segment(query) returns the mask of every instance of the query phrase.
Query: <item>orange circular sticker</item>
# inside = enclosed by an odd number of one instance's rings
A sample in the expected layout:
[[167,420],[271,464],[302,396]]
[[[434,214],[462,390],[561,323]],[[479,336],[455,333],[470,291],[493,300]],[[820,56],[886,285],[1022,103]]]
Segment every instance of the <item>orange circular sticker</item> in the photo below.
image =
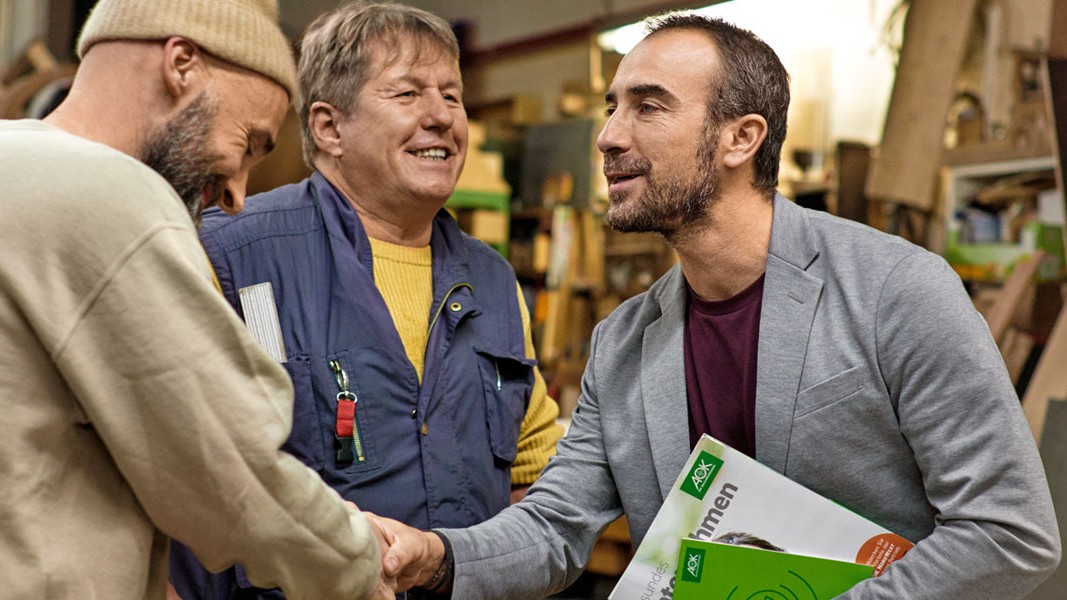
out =
[[860,547],[854,562],[873,567],[875,576],[880,576],[887,566],[901,557],[915,545],[897,534],[885,533],[871,538]]

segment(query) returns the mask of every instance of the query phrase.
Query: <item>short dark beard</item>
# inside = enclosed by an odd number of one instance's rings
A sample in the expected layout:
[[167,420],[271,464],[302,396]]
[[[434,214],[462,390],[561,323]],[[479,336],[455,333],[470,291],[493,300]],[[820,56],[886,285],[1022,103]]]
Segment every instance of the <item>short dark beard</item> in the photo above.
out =
[[710,210],[719,194],[718,186],[719,171],[714,162],[719,129],[710,118],[704,121],[701,144],[697,150],[693,173],[689,179],[674,177],[662,181],[655,179],[650,161],[640,157],[629,159],[605,155],[605,171],[618,171],[642,174],[646,179],[646,191],[639,197],[628,200],[620,194],[610,194],[610,204],[605,217],[606,224],[620,232],[658,232],[673,244],[683,240],[696,226],[706,222],[710,217]]
[[186,206],[195,224],[199,226],[203,206],[203,190],[210,186],[211,192],[210,199],[219,200],[224,192],[224,179],[212,173],[214,166],[222,157],[207,150],[211,147],[210,133],[214,126],[218,105],[204,91],[175,117],[149,134],[142,148],[142,162],[160,174],[175,190]]

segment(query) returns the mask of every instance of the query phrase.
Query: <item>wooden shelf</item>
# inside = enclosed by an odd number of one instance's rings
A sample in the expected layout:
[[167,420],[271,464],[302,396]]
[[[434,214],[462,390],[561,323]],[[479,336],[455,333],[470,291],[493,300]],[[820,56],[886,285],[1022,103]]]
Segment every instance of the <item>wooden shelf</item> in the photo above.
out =
[[971,165],[985,165],[1010,161],[1030,159],[1041,159],[1051,161],[1052,149],[1048,142],[1034,146],[1019,147],[1013,146],[1007,139],[989,142],[961,146],[944,151],[942,163],[945,167],[959,167]]

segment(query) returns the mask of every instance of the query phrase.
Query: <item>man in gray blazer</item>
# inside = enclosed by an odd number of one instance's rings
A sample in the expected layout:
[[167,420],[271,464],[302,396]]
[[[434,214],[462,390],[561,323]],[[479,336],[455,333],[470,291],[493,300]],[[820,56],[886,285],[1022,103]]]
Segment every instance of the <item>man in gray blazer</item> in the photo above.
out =
[[582,571],[598,533],[620,514],[627,514],[634,543],[639,545],[700,433],[710,433],[805,486],[916,542],[914,548],[877,578],[858,584],[842,599],[1006,599],[1023,597],[1052,571],[1060,559],[1060,541],[1043,468],[998,350],[958,279],[941,258],[903,240],[848,221],[798,207],[774,192],[789,99],[787,74],[773,51],[752,34],[720,21],[689,15],[671,15],[652,22],[649,36],[624,59],[607,95],[609,118],[598,140],[610,193],[609,224],[624,231],[660,231],[675,248],[681,262],[643,294],[623,304],[595,329],[580,400],[569,432],[525,501],[470,529],[419,533],[393,525],[394,545],[384,558],[386,572],[400,574],[401,583],[452,592],[454,598],[535,598],[562,589]]

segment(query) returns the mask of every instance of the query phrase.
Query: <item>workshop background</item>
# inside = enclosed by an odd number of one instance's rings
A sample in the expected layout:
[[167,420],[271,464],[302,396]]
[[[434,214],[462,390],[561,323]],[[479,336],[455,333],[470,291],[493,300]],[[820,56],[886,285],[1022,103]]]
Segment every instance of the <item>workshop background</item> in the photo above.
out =
[[[565,421],[576,403],[592,326],[625,299],[643,291],[676,261],[671,251],[657,234],[618,234],[603,228],[606,191],[594,140],[604,120],[604,93],[623,54],[641,38],[641,18],[665,10],[698,9],[753,30],[778,51],[792,77],[792,102],[779,189],[797,202],[898,234],[945,256],[963,280],[997,340],[1042,453],[1062,527],[1067,520],[1067,311],[1062,310],[1065,285],[1063,147],[1067,140],[1067,0],[736,0],[716,3],[654,0],[407,0],[450,21],[461,43],[466,106],[471,122],[471,149],[463,177],[449,205],[464,228],[499,250],[513,264],[531,309],[538,359]],[[93,0],[0,0],[0,118],[44,117],[62,98],[77,67],[72,47]],[[604,598],[632,555],[624,520],[608,528],[581,580],[557,598]],[[277,151],[253,173],[250,194],[302,179],[308,173],[300,157],[299,128],[292,113],[283,129]],[[294,42],[315,16],[338,5],[334,0],[280,0],[282,27]],[[1062,568],[1030,597],[1063,600],[1067,569]]]

